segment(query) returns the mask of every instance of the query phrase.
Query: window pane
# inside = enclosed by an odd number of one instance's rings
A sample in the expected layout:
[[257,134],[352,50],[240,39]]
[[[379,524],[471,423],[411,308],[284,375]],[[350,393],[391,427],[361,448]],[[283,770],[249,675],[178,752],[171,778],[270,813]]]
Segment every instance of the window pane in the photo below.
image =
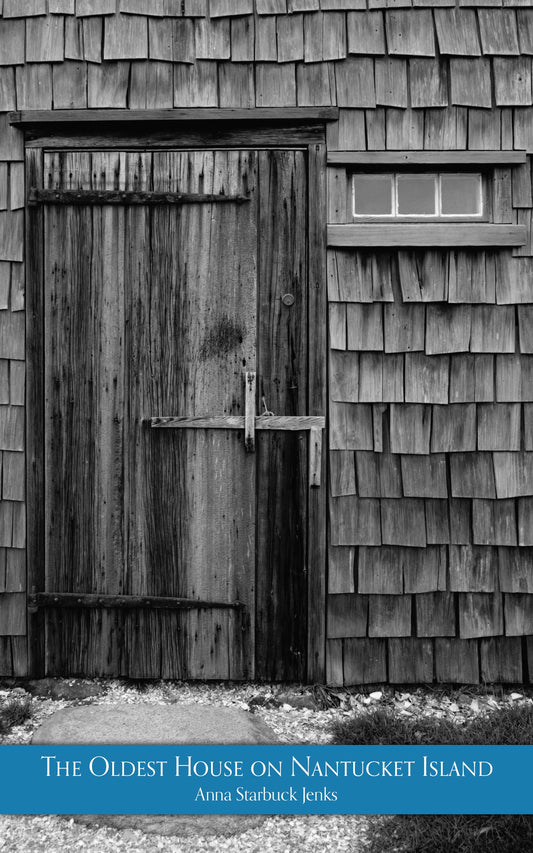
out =
[[354,176],[354,210],[357,215],[391,215],[392,211],[392,176],[388,175],[365,175],[365,176]]
[[398,215],[435,215],[435,195],[436,177],[432,175],[428,176],[424,175],[398,175]]
[[453,175],[442,174],[441,179],[441,214],[446,215],[467,215],[480,214],[480,176],[471,174]]

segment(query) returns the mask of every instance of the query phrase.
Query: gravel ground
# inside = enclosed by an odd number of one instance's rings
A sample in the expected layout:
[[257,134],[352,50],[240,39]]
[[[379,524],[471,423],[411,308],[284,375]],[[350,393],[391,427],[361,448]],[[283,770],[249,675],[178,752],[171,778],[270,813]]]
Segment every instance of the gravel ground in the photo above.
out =
[[[235,706],[256,712],[276,733],[280,743],[328,744],[330,723],[354,712],[374,706],[394,708],[398,714],[408,716],[429,715],[463,721],[484,711],[518,702],[533,702],[532,698],[523,692],[503,691],[490,692],[479,689],[449,690],[434,690],[423,688],[411,691],[377,689],[368,693],[349,692],[344,690],[321,692],[319,698],[336,705],[323,710],[318,709],[312,699],[317,698],[303,688],[255,685],[160,683],[143,688],[117,681],[88,682],[66,680],[57,683],[67,696],[70,690],[99,688],[106,692],[84,699],[32,697],[32,719],[15,728],[0,741],[5,744],[28,744],[36,727],[50,715],[61,708],[88,703],[113,704],[140,702],[158,704],[197,702],[201,704]],[[301,850],[311,853],[322,853],[323,849],[351,853],[364,853],[368,848],[373,817],[351,816],[269,816],[261,826],[235,836],[183,838],[144,833],[139,830],[86,827],[69,818],[54,816],[0,816],[0,853],[62,853],[79,850],[107,853],[126,850],[135,853],[199,853],[203,851],[238,851],[244,853],[290,853]],[[26,695],[22,688],[2,689],[0,684],[0,704],[13,697]]]

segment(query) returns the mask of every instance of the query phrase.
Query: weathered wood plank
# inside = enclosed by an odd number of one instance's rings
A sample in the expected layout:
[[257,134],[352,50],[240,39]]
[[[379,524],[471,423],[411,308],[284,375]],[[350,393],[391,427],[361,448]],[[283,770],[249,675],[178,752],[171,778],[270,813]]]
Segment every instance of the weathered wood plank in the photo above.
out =
[[78,108],[83,109],[87,107],[87,68],[85,63],[70,61],[66,61],[59,64],[54,64],[52,71],[52,80],[54,104],[58,108],[73,109]]
[[357,451],[355,455],[358,489],[358,493],[360,497],[381,497],[381,489],[379,479],[379,454],[373,452],[363,451]]
[[[503,490],[497,490],[495,479],[495,464],[493,464],[493,454],[485,452],[473,453],[457,452],[450,455],[451,491],[453,497],[488,498],[499,498],[511,496],[499,493]],[[494,454],[494,456],[510,455],[512,454]]]
[[332,496],[353,495],[357,493],[355,473],[355,464],[354,453],[351,451],[330,451],[329,455],[330,467],[330,486]]
[[510,9],[479,9],[478,18],[482,49],[484,54],[509,55],[519,55],[517,24],[515,11]]
[[125,108],[127,104],[127,97],[130,68],[129,62],[109,62],[104,66],[91,63],[88,67],[88,108]]
[[402,455],[401,464],[404,497],[431,498],[447,498],[448,494],[446,478],[446,462],[444,454],[433,454],[427,457],[418,455]]
[[497,157],[501,153],[499,149],[503,147],[501,142],[502,128],[502,109],[494,108],[489,112],[482,109],[470,109],[468,115],[468,148],[473,150],[480,149],[492,150]]
[[[498,574],[498,554],[497,549],[470,545],[464,546],[450,545],[449,561],[449,589],[453,592],[493,592],[497,589],[496,582]],[[474,501],[474,505],[478,504],[478,501]]]
[[467,144],[467,112],[466,108],[449,106],[448,108],[427,109],[425,115],[425,127],[424,148],[441,150],[454,149],[465,149]]
[[389,58],[376,58],[374,61],[375,70],[376,104],[382,106],[405,108],[408,106],[407,63],[405,59]]
[[339,303],[333,303],[329,305],[329,342],[332,350],[346,350],[347,339],[346,310],[346,305],[341,302]]
[[381,303],[376,303],[368,305],[355,303],[346,305],[347,341],[347,350],[355,350],[369,351],[382,350],[384,337],[383,330],[383,309]]
[[493,453],[496,496],[500,499],[533,495],[533,453],[525,452],[514,453],[504,452]]
[[343,649],[344,641],[340,639],[326,640],[326,677],[328,685],[341,686],[344,684],[343,656],[344,647]]
[[304,40],[303,15],[299,14],[289,16],[276,18],[277,48],[277,62],[294,62],[303,60],[304,56]]
[[335,69],[336,81],[336,102],[339,107],[375,108],[376,104],[376,94],[375,90],[373,60],[367,57],[347,58],[342,63],[338,63]]
[[423,351],[425,347],[425,306],[413,304],[395,303],[384,305],[384,347],[386,353]]
[[381,515],[382,537],[383,544],[413,547],[425,547],[427,543],[425,525],[425,509],[423,500],[412,498],[405,498],[401,500],[384,498],[381,502]]
[[383,15],[382,11],[350,11],[347,17],[347,28],[348,52],[352,54],[373,54],[382,55],[386,53]]
[[172,62],[194,63],[196,57],[194,35],[194,25],[192,19],[175,19],[171,21],[154,18],[148,18],[148,51],[150,59]]
[[477,353],[513,353],[515,349],[515,311],[513,307],[501,306],[477,305],[472,308],[471,352]]
[[211,20],[207,18],[197,18],[194,23],[195,29],[196,60],[217,60],[229,59],[231,55],[230,22],[227,18],[220,18]]
[[435,643],[435,674],[437,682],[444,683],[460,683],[473,684],[479,682],[478,643],[474,640],[436,638]]
[[346,56],[346,17],[343,13],[333,12],[326,14],[322,11],[304,16],[304,62],[317,62],[342,59]]
[[409,78],[411,101],[411,106],[415,108],[444,107],[448,105],[448,68],[444,63],[431,59],[410,59],[409,64]]
[[385,594],[398,595],[403,593],[403,564],[407,562],[403,549],[381,546],[383,547],[362,547],[358,549],[357,591],[361,594]]
[[16,73],[17,106],[21,109],[29,110],[48,109],[52,108],[52,77],[50,64],[33,64],[31,65],[17,66]]
[[345,685],[352,685],[384,682],[386,678],[387,664],[387,645],[385,640],[379,639],[364,639],[355,638],[344,640],[344,652],[343,673]]
[[372,411],[371,406],[362,404],[331,403],[329,408],[330,420],[330,449],[373,450],[374,446],[372,420]]
[[522,650],[522,644],[520,638],[496,637],[480,641],[481,677],[484,683],[516,683],[523,681]]
[[415,684],[432,682],[434,666],[433,661],[433,645],[431,641],[414,638],[396,638],[388,641],[388,677],[390,682],[400,684],[411,683]]
[[[426,331],[426,351],[427,355],[468,352],[470,348],[471,330],[471,305],[462,305],[457,307],[449,305],[428,305],[426,313],[427,322]],[[431,402],[447,402],[441,400]]]
[[354,569],[354,564],[355,548],[332,547],[329,549],[328,572],[328,592],[331,594],[350,593],[355,592]]
[[78,17],[102,15],[113,15],[116,11],[116,0],[76,0],[76,14]]
[[329,358],[330,380],[330,399],[336,402],[358,403],[359,398],[359,362],[358,355],[354,353],[347,353],[333,350],[330,354]]
[[225,16],[236,16],[252,14],[253,12],[253,0],[210,0],[209,5],[210,16],[213,18]]
[[[328,152],[328,164],[334,165],[377,166],[406,165],[434,167],[443,166],[455,166],[459,168],[467,166],[516,165],[524,164],[527,158],[525,151],[487,151],[479,150],[457,151],[453,150],[433,151],[404,150],[387,152],[377,151],[371,151],[341,150]],[[477,114],[482,110],[468,111]]]
[[0,21],[0,38],[2,45],[2,49],[0,59],[0,65],[10,66],[23,64],[25,60],[25,24],[24,20],[8,20],[4,14],[4,19]]
[[0,450],[24,450],[24,406],[0,406]]
[[23,359],[25,355],[24,350],[24,318],[22,313],[3,310],[0,313],[0,358]]
[[365,637],[367,632],[368,610],[368,598],[364,596],[351,594],[329,594],[327,600],[327,622],[328,628],[327,632],[328,638]]
[[498,403],[479,405],[477,409],[478,431],[478,450],[504,451],[520,451],[520,432],[521,408],[519,404],[507,404]]
[[417,149],[423,145],[424,129],[423,115],[420,111],[409,109],[410,110],[391,108],[386,108],[386,125],[385,129],[387,150],[400,149]]
[[427,592],[416,596],[417,637],[455,637],[455,603],[453,594],[449,592]]
[[[336,90],[335,69],[333,63],[329,62],[307,64],[297,64],[296,68],[297,86],[297,102],[299,106],[327,106],[336,104]],[[288,68],[291,66],[287,65],[280,68]]]
[[3,500],[22,501],[25,499],[25,458],[23,453],[19,452],[13,452],[3,451],[2,481],[2,496]]
[[64,36],[64,19],[61,15],[44,17],[30,18],[26,23],[26,62],[41,63],[62,62],[64,58],[64,49],[65,45]]
[[428,544],[439,545],[444,545],[449,543],[451,538],[450,533],[450,526],[448,506],[448,501],[441,499],[425,499],[426,533]]
[[449,259],[448,254],[441,251],[412,252],[398,251],[398,259],[399,281],[403,302],[420,302],[443,301],[447,299],[448,283],[448,265]]
[[388,50],[391,55],[422,56],[435,56],[435,47],[433,17],[431,10],[413,10],[403,11],[397,10],[385,12],[386,34]]
[[380,507],[379,501],[375,499],[363,499],[352,496],[344,496],[331,499],[331,545],[381,545],[381,530]]
[[449,395],[449,356],[428,356],[423,353],[405,353],[405,403],[423,403],[444,404],[448,403]]
[[383,353],[363,352],[359,356],[359,402],[364,403],[374,403],[381,402],[383,398]]
[[533,553],[532,549],[527,547],[515,548],[510,548],[500,547],[498,551],[499,583],[502,592],[515,593],[533,593],[533,564],[532,559]]
[[142,59],[148,58],[148,19],[144,17],[123,15],[105,18],[104,25],[103,60],[115,60]]
[[415,225],[395,224],[394,229],[385,228],[381,225],[329,225],[327,230],[329,246],[375,247],[380,246],[418,246],[422,247],[443,246],[473,247],[484,246],[522,246],[526,238],[526,231],[524,225],[447,224],[432,224]]
[[280,65],[272,63],[256,63],[256,107],[282,107],[296,105],[296,72],[294,63],[288,63]]
[[421,454],[428,454],[430,450],[431,420],[431,406],[417,404],[413,405],[391,405],[390,426],[390,444],[392,453]]
[[[472,540],[472,501],[466,499],[454,498],[449,500],[450,541],[452,544],[465,545],[471,544]],[[445,584],[441,589],[447,588]]]
[[488,59],[450,59],[450,65],[451,103],[455,105],[473,107],[481,107],[490,108],[492,103],[491,64]]
[[276,16],[270,16],[268,17],[262,17],[257,20],[255,26],[255,58],[256,62],[276,62],[277,58],[276,33]]
[[129,92],[129,103],[132,108],[147,108],[151,106],[162,108],[171,108],[173,104],[173,75],[171,63],[161,62],[133,62],[131,66],[131,74]]
[[528,56],[518,58],[495,58],[493,62],[495,86],[495,104],[501,106],[527,106],[532,104],[531,71],[531,60]]
[[[533,545],[533,530],[532,526],[533,516],[533,500],[530,498],[519,498],[518,503],[518,543],[500,543],[503,544],[517,544],[521,546],[528,546]],[[512,501],[513,505],[516,502]]]
[[26,597],[24,593],[0,593],[0,636],[24,636],[26,633]]
[[395,550],[400,552],[397,558],[402,558],[404,578],[404,592],[419,594],[444,589],[445,585],[447,562],[446,547],[430,547],[419,549],[407,548]]
[[230,31],[231,45],[231,54],[233,62],[253,62],[255,51],[255,18],[251,15],[231,19]]
[[460,637],[464,639],[487,637],[492,637],[503,634],[503,608],[502,597],[500,593],[460,593],[458,605],[459,617],[459,629]]
[[475,11],[462,8],[452,9],[435,9],[434,14],[437,37],[440,53],[444,55],[461,56],[479,56],[481,52]]
[[250,108],[255,105],[255,92],[253,66],[251,63],[243,63],[237,64],[230,62],[221,62],[219,65],[219,102],[221,107],[226,107],[230,106],[235,107]]
[[412,600],[411,596],[395,595],[371,595],[369,599],[368,622],[368,637],[406,637],[411,635],[411,608]]
[[179,64],[174,66],[174,106],[181,107],[214,107],[218,106],[218,83],[217,66],[215,62],[199,61],[193,65]]
[[473,542],[477,545],[488,545],[509,546],[518,545],[517,539],[516,505],[514,500],[500,501],[487,501],[473,500]]
[[46,0],[4,0],[3,7],[3,16],[6,18],[22,18],[42,15],[46,15],[47,11],[47,7]]

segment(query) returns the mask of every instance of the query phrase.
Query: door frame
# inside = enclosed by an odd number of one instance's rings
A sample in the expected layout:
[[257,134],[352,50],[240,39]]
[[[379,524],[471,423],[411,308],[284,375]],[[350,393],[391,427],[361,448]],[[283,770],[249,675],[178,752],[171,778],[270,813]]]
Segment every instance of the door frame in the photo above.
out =
[[[327,416],[326,168],[325,121],[336,119],[336,110],[315,110],[315,122],[307,109],[302,125],[295,120],[295,109],[286,118],[279,109],[273,122],[258,116],[262,121],[243,120],[242,111],[230,122],[224,110],[214,131],[204,124],[191,124],[194,115],[217,111],[182,111],[184,121],[151,132],[149,113],[132,128],[124,115],[116,122],[109,122],[100,134],[84,122],[79,110],[61,124],[54,114],[13,114],[12,123],[26,129],[26,187],[43,186],[43,150],[56,148],[79,150],[90,148],[113,149],[261,148],[306,148],[308,172],[308,415]],[[44,349],[43,331],[44,307],[44,219],[42,206],[28,205],[26,209],[26,337],[27,371],[26,402],[27,496],[27,588],[30,595],[45,590],[44,541],[45,537],[42,498],[44,491]],[[321,486],[308,488],[308,557],[307,682],[325,683],[327,535],[327,455],[322,454]],[[28,610],[28,645],[29,671],[35,677],[45,675],[45,635],[43,610],[30,600]]]

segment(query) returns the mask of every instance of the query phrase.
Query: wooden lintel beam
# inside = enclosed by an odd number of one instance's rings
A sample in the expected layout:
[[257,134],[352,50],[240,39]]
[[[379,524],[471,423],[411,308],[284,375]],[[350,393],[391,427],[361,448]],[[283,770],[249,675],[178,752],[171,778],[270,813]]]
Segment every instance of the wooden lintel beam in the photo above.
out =
[[205,203],[234,203],[241,204],[250,201],[250,197],[243,195],[235,195],[165,192],[143,191],[103,190],[58,190],[40,189],[31,187],[28,196],[28,204],[34,206],[39,204],[52,205],[154,205],[181,205]]
[[41,608],[102,608],[137,609],[141,608],[174,610],[181,609],[202,609],[206,608],[237,609],[245,607],[240,601],[232,602],[210,601],[170,597],[148,596],[50,592],[28,594],[28,606],[30,610]]
[[328,246],[335,247],[370,248],[375,247],[463,247],[467,248],[486,247],[516,247],[526,244],[526,228],[521,225],[508,225],[457,223],[451,224],[443,222],[428,224],[424,223],[402,224],[389,222],[376,224],[352,224],[328,225],[327,232]]
[[[230,416],[196,417],[154,417],[147,420],[152,428],[163,428],[230,429],[238,429],[243,430],[245,426],[245,416]],[[323,429],[325,425],[325,416],[289,416],[264,415],[255,417],[255,430],[284,430],[295,431],[310,430],[314,428]]]
[[456,151],[387,151],[373,152],[351,151],[332,151],[328,153],[327,161],[328,165],[343,166],[352,166],[362,168],[389,168],[397,166],[411,166],[436,168],[445,167],[455,167],[463,169],[470,167],[488,168],[506,165],[519,165],[525,163],[527,159],[527,152],[523,150],[509,150],[502,151],[482,150],[476,151],[468,150]]
[[230,122],[272,123],[281,122],[303,123],[317,121],[327,122],[338,120],[338,109],[334,107],[264,107],[260,108],[207,108],[139,110],[116,109],[58,110],[36,110],[18,111],[9,113],[9,123],[17,127],[24,128],[44,126],[77,125],[96,124],[100,125],[137,124],[156,124],[163,125],[184,123],[213,122],[219,123]]

